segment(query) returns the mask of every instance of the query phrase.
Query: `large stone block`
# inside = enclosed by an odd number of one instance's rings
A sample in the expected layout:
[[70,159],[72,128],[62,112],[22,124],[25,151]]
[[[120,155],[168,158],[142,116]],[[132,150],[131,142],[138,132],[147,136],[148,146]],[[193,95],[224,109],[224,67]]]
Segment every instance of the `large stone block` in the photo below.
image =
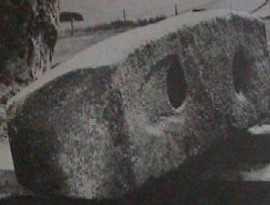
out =
[[95,45],[79,54],[66,63],[59,66],[13,98],[9,103],[10,109],[17,111],[9,123],[9,135],[16,173],[21,184],[37,193],[62,195],[87,198],[104,198],[117,197],[143,185],[149,178],[157,178],[177,168],[190,159],[199,155],[220,139],[227,138],[229,126],[235,129],[245,129],[254,124],[268,111],[269,99],[269,63],[264,24],[260,20],[240,14],[235,14],[225,11],[208,11],[199,13],[189,13],[149,26],[126,32]]

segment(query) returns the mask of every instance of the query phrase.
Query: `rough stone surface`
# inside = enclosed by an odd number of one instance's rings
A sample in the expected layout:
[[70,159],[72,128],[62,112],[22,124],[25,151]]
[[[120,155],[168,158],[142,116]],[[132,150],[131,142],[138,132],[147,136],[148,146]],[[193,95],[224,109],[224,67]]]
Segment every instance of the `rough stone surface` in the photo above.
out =
[[0,142],[2,138],[2,140],[6,137],[7,129],[7,122],[6,124],[7,116],[5,107],[0,105]]
[[28,190],[24,189],[18,182],[14,171],[7,171],[1,170],[0,173],[0,201],[1,203],[1,199],[6,198],[12,196],[23,196],[32,195],[32,193]]
[[[50,63],[57,37],[57,26],[58,13],[57,0],[1,0],[0,5],[0,23],[0,87],[0,106],[5,105],[7,101],[19,91],[19,90],[35,80],[48,69],[50,68],[51,64]],[[0,122],[0,134],[1,136],[5,136],[6,132],[1,130],[6,125]]]
[[[16,114],[9,123],[9,134],[16,173],[21,184],[37,193],[54,194],[87,198],[104,198],[117,197],[145,184],[150,178],[157,178],[179,167],[193,157],[199,155],[220,139],[227,138],[229,126],[235,129],[245,129],[254,124],[268,111],[269,97],[269,63],[264,24],[260,20],[247,16],[223,12],[210,11],[200,13],[183,15],[148,27],[122,34],[97,45],[82,57],[89,55],[90,67],[85,67],[80,64],[74,69],[50,79],[44,82],[38,82],[23,94],[16,96],[10,103],[10,109],[16,110]],[[166,34],[148,39],[148,37],[167,27],[172,28]],[[196,20],[190,26],[186,25],[192,15]],[[135,45],[135,49],[124,49],[130,44]],[[135,42],[125,41],[136,35]],[[242,79],[238,72],[245,72]],[[115,53],[119,53],[119,59],[115,59]],[[113,50],[105,45],[114,45]],[[107,57],[113,60],[106,61]],[[74,62],[80,62],[76,58]]]

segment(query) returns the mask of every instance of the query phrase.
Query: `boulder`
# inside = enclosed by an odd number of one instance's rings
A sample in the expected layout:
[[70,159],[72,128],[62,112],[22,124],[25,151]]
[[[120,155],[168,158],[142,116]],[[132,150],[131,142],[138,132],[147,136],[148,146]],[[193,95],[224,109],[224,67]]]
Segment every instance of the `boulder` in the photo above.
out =
[[189,13],[166,20],[156,24],[129,31],[94,45],[53,70],[21,92],[9,101],[9,109],[16,113],[9,122],[8,129],[13,159],[19,182],[36,193],[60,195],[90,199],[116,198],[144,185],[149,179],[156,178],[176,169],[189,160],[201,155],[213,144],[228,137],[230,128],[243,130],[256,123],[267,113],[269,102],[269,86],[270,78],[269,62],[264,25],[262,21],[247,15],[215,10],[195,13]]

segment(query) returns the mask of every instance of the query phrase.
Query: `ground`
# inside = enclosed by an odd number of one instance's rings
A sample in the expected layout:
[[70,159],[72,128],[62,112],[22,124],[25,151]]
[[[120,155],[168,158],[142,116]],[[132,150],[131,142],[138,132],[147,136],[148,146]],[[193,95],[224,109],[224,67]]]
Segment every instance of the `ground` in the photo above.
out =
[[56,45],[53,58],[52,65],[55,66],[65,61],[76,54],[88,47],[92,45],[108,38],[119,33],[118,31],[110,30],[106,31],[100,31],[93,33],[86,34],[77,36],[64,37],[60,38],[59,39]]

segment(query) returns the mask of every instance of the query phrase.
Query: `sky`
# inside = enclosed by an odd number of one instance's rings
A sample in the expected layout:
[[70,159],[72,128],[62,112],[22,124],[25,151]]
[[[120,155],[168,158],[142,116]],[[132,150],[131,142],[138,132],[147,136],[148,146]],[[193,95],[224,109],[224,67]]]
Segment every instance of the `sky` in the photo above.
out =
[[139,18],[156,16],[159,15],[165,15],[169,16],[174,14],[174,4],[178,4],[177,5],[179,12],[189,10],[192,8],[228,8],[233,8],[233,10],[237,10],[246,11],[250,10],[266,0],[60,0],[60,7],[61,11],[72,11],[81,13],[85,19],[84,24],[87,25],[93,25],[118,19],[122,19],[122,12],[124,8],[126,12],[127,19],[131,20],[135,20]]

